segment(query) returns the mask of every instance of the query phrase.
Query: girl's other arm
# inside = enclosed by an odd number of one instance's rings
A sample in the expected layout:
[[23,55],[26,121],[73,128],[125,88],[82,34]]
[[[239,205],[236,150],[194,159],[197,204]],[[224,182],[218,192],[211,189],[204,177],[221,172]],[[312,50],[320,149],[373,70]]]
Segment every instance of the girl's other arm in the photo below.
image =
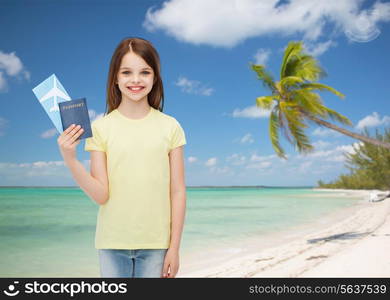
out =
[[180,245],[181,236],[183,228],[185,215],[186,203],[186,194],[184,165],[184,161],[183,146],[173,149],[170,153],[170,193],[171,197],[172,223],[172,228],[170,248],[179,249]]
[[167,253],[165,259],[163,271],[163,277],[175,277],[179,267],[179,250],[182,232],[184,223],[186,206],[186,191],[185,182],[184,161],[183,146],[172,149],[169,155],[170,165],[170,186],[171,208],[171,236],[170,245]]
[[80,127],[70,126],[59,137],[57,141],[66,166],[69,168],[76,182],[85,193],[98,204],[103,205],[108,199],[108,181],[106,163],[106,156],[104,152],[94,151],[91,152],[91,175],[77,159],[76,154],[76,148],[80,141],[76,139],[81,135],[83,131]]

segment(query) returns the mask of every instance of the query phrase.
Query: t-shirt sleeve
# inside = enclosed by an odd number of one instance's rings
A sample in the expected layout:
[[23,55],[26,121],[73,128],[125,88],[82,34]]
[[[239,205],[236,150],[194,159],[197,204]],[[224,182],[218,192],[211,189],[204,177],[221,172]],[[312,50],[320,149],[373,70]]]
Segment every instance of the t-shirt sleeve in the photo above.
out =
[[186,139],[184,131],[180,124],[177,120],[175,120],[174,125],[174,127],[170,143],[170,150],[186,144]]
[[84,150],[87,151],[99,151],[106,152],[106,144],[103,138],[102,137],[102,129],[98,126],[97,126],[96,122],[92,122],[91,126],[92,132],[92,137],[88,138],[86,138]]

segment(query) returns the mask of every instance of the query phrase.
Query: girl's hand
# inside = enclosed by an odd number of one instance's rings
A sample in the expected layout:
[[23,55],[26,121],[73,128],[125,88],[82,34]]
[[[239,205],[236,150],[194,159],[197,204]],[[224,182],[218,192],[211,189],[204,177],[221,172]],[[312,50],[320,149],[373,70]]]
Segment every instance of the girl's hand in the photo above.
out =
[[60,151],[65,161],[76,159],[76,148],[77,146],[80,142],[80,140],[76,140],[83,132],[84,131],[81,127],[80,125],[75,126],[75,124],[73,124],[63,131],[63,133],[58,137],[57,142],[59,146]]
[[165,256],[163,270],[162,278],[174,278],[176,275],[178,271],[179,267],[179,254],[178,250],[173,249],[169,248]]

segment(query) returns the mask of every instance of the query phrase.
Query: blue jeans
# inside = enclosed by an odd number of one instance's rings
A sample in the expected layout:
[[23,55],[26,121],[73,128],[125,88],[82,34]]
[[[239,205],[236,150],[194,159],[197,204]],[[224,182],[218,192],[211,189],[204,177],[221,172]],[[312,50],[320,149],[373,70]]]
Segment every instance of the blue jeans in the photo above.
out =
[[162,277],[162,273],[164,260],[167,249],[138,249],[134,250],[120,249],[98,249],[101,277],[118,277],[122,278],[139,277],[153,277],[158,278]]

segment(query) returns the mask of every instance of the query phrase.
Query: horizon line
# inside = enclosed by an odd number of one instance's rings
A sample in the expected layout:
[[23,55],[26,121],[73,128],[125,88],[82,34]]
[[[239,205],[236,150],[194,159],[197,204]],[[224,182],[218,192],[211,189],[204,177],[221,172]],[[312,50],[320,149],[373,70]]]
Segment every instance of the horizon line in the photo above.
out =
[[[195,188],[216,187],[231,187],[229,188],[236,187],[253,187],[272,188],[292,188],[290,187],[299,188],[313,188],[318,186],[275,186],[255,185],[200,185],[198,186],[186,186],[186,188]],[[0,186],[0,188],[81,188],[78,186]]]

